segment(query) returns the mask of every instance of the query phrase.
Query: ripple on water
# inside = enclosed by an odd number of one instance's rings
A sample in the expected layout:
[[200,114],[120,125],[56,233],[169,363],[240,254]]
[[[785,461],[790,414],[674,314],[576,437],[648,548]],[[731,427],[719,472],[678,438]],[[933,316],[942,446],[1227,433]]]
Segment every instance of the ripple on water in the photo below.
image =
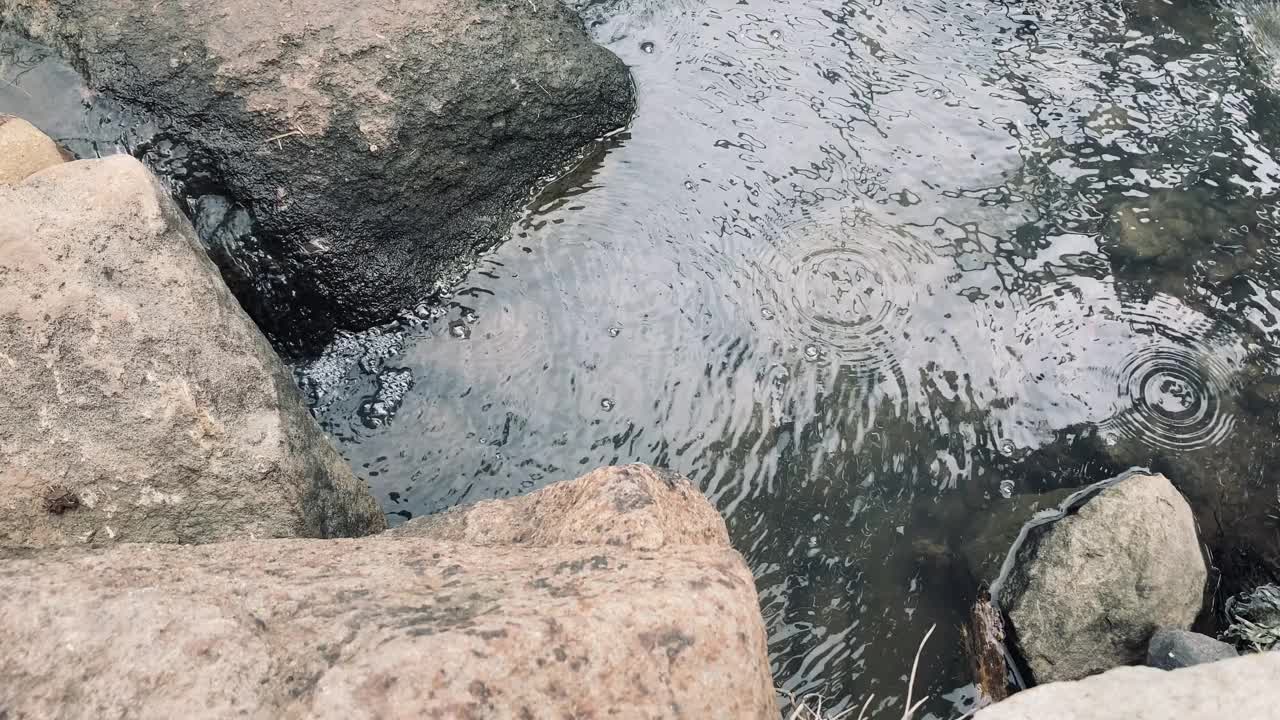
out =
[[808,219],[779,231],[755,265],[758,297],[772,323],[787,332],[787,341],[804,348],[821,347],[824,359],[870,371],[895,369],[899,362],[894,348],[909,322],[917,296],[916,269],[930,261],[931,250],[907,232],[839,216],[827,219]]
[[1130,404],[1130,408],[1114,416],[1104,427],[1127,437],[1168,450],[1190,450],[1215,445],[1228,435],[1234,425],[1234,417],[1223,409],[1223,398],[1235,392],[1232,369],[1208,351],[1202,352],[1199,348],[1170,345],[1141,348],[1131,355],[1119,369],[1116,386],[1117,393]]

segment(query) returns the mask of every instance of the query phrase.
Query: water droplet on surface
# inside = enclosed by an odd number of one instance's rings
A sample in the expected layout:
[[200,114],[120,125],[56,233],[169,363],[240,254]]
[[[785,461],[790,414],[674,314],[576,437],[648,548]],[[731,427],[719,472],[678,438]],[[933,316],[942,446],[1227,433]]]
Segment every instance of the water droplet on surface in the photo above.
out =
[[454,320],[449,327],[449,332],[453,337],[461,339],[469,339],[471,334],[471,330],[467,323],[461,320]]
[[609,412],[613,410],[615,406],[615,401],[609,398],[603,398],[600,403],[601,407],[604,411]]
[[782,37],[782,33],[776,29],[772,29],[769,34],[770,38],[777,40]]
[[814,345],[806,345],[803,351],[807,361],[815,361],[819,359],[820,355],[819,349]]
[[691,181],[687,180],[683,183],[686,190],[694,191],[696,188],[695,184]]
[[642,51],[648,54],[652,54],[655,49],[655,45],[652,41],[647,41],[642,43],[640,47]]
[[775,314],[772,310],[767,307],[761,308],[761,316],[766,320],[772,320],[775,318]]
[[1014,454],[1016,448],[1012,441],[1005,440],[1000,446],[1000,453],[1006,456],[1010,456]]
[[615,338],[619,336],[622,331],[622,327],[616,326],[612,326],[608,329],[608,333],[611,338]]

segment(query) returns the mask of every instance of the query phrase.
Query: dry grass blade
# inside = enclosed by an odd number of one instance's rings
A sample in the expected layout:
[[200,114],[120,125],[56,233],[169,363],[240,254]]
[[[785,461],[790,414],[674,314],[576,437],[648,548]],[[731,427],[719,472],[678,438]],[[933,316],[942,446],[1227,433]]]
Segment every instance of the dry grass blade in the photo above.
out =
[[903,715],[903,720],[910,720],[915,711],[928,699],[928,695],[913,706],[911,701],[919,663],[924,647],[936,628],[936,623],[927,631],[918,648],[915,656],[908,684],[906,705],[907,707]]

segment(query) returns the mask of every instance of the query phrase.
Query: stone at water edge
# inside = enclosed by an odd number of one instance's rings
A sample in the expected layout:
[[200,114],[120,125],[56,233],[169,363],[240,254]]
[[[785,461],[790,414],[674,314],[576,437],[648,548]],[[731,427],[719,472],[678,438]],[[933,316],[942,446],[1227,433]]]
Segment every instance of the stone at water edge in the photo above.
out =
[[216,258],[256,320],[278,337],[314,348],[337,328],[363,329],[392,319],[447,280],[480,247],[501,240],[535,184],[561,170],[583,147],[627,122],[634,106],[630,73],[618,57],[591,41],[580,19],[560,2],[524,0],[308,0],[292,7],[246,0],[0,0],[0,24],[60,50],[87,75],[91,90],[166,124],[166,133],[207,177],[195,178],[248,209],[260,225],[252,232],[267,260],[253,253]]
[[687,480],[677,474],[641,464],[601,468],[570,482],[556,483],[528,495],[501,500],[486,501],[413,520],[393,530],[389,534],[468,542],[477,545],[533,545],[590,544],[628,547],[643,550],[657,549],[669,544],[728,545],[728,534],[723,518]]
[[1134,474],[1097,494],[1070,516],[1033,530],[1019,551],[1014,569],[1001,591],[1001,603],[1012,621],[1021,653],[1037,683],[1077,679],[1115,667],[1143,661],[1150,637],[1158,627],[1188,628],[1201,610],[1207,573],[1190,508],[1165,476]]
[[977,712],[972,720],[1274,720],[1280,716],[1280,653],[1262,653],[1171,671],[1142,667],[1121,667],[1075,682],[1056,682],[1032,688]]
[[283,364],[233,298],[194,235],[190,224],[143,165],[128,155],[51,167],[15,186],[0,186],[0,384],[5,394],[0,409],[0,546],[34,547],[119,541],[200,543],[244,538],[357,536],[384,530],[385,518],[369,492],[330,445],[304,406]]
[[[37,553],[0,553],[0,707],[14,717],[137,717],[528,718],[590,717],[777,720],[778,712],[753,576],[740,555],[730,548],[722,520],[686,479],[642,466],[604,469],[517,500],[502,500],[450,513],[448,524],[412,523],[415,531],[355,540],[281,540],[189,546],[117,545],[102,551],[63,549]],[[500,538],[496,525],[473,542],[456,540],[458,528],[479,532],[502,515],[496,504],[517,527],[530,528],[554,507],[562,516],[548,535]]]
[[43,169],[63,163],[64,159],[60,150],[54,142],[37,128],[21,118],[0,114],[0,186],[16,184]]
[[1150,667],[1166,670],[1172,670],[1237,657],[1238,653],[1233,646],[1202,634],[1171,628],[1160,628],[1153,634],[1148,648],[1146,664]]

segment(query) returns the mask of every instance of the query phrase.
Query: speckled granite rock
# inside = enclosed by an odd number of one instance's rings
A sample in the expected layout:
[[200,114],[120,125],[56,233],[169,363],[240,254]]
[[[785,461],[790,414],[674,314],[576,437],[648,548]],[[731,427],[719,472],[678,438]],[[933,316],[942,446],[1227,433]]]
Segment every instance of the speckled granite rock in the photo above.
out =
[[385,529],[385,519],[372,496],[328,442],[304,406],[283,364],[231,295],[196,239],[190,224],[139,161],[127,156],[52,166],[14,186],[0,186],[0,412],[0,546],[44,546],[122,541],[198,543],[247,538],[359,536]]
[[1121,667],[1079,681],[1049,683],[1018,693],[1003,701],[977,712],[973,720],[1183,720],[1272,719],[1280,716],[1280,653],[1262,653],[1170,671],[1141,667]]
[[461,541],[479,545],[537,545],[590,544],[628,547],[640,550],[655,550],[669,544],[728,545],[728,536],[723,519],[688,481],[676,474],[639,464],[601,468],[568,483],[556,483],[531,494],[498,501],[486,501],[435,515],[418,518],[390,532],[395,535],[432,537],[436,539]]
[[1001,603],[1012,621],[1024,659],[1038,683],[1077,679],[1121,665],[1145,660],[1148,641],[1158,627],[1188,628],[1201,610],[1207,573],[1190,507],[1164,475],[1133,474],[1102,491],[1069,516],[1034,530],[1018,552],[1015,568],[1001,591]]
[[[0,709],[11,717],[136,717],[499,718],[708,718],[776,720],[778,716],[753,578],[704,499],[682,478],[634,467],[604,470],[509,503],[552,508],[551,498],[573,498],[556,533],[527,541],[484,536],[475,543],[434,537],[428,528],[358,540],[241,542],[198,546],[119,545],[104,551],[62,549],[42,554],[0,551],[0,695]],[[632,528],[619,535],[592,534],[594,525]]]

